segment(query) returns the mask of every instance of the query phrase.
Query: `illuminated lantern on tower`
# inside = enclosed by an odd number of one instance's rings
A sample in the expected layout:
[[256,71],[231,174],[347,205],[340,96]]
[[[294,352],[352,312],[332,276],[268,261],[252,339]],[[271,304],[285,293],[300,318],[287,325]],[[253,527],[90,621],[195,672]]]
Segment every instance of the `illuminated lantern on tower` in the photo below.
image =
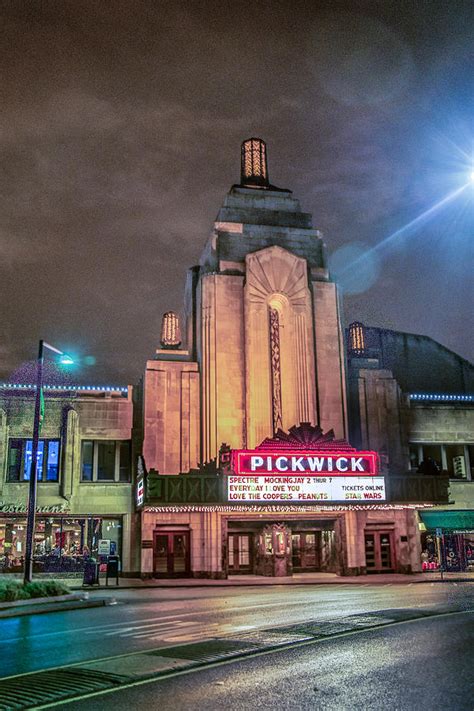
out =
[[350,325],[349,330],[349,350],[352,355],[360,356],[364,355],[365,351],[365,340],[364,327],[362,323],[355,321]]
[[241,150],[241,186],[250,187],[269,187],[266,150],[266,145],[263,140],[256,138],[250,138],[242,143]]
[[166,349],[179,348],[181,344],[181,336],[180,332],[179,319],[176,313],[170,311],[163,314],[161,332],[161,338],[160,340],[162,348]]

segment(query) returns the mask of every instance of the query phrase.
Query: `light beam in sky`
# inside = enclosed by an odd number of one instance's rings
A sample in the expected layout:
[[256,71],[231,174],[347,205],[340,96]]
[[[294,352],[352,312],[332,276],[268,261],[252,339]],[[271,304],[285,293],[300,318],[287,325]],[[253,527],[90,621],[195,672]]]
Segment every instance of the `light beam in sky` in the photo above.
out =
[[371,257],[374,253],[382,251],[398,238],[403,236],[411,230],[415,229],[428,219],[438,212],[449,203],[453,201],[465,191],[467,187],[474,182],[474,170],[471,174],[471,180],[448,194],[412,220],[358,256],[353,260],[349,261],[344,268],[339,271],[337,276],[340,278],[352,270],[363,261]]

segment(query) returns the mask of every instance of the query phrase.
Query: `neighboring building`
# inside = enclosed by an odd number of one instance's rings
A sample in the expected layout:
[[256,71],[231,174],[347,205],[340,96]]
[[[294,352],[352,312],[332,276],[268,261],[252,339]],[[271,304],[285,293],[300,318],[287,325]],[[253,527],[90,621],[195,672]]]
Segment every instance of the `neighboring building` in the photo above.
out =
[[433,567],[440,564],[449,571],[474,569],[474,394],[474,366],[428,337],[369,327],[355,321],[347,331],[351,420],[351,442],[358,447],[374,448],[389,459],[391,471],[449,477],[449,505],[420,512],[421,545]]
[[[38,488],[36,521],[34,539],[34,572],[80,572],[88,553],[98,556],[100,540],[110,541],[111,550],[120,556],[124,573],[139,569],[133,559],[135,516],[131,485],[132,388],[77,386],[46,386],[44,423],[42,427],[38,458]],[[0,566],[6,572],[20,572],[25,551],[26,517],[31,459],[35,390],[34,385],[4,384],[0,386]]]
[[[323,239],[290,191],[269,184],[264,142],[252,138],[242,145],[241,182],[227,194],[199,264],[188,272],[185,297],[187,343],[182,349],[175,316],[166,313],[162,331],[162,346],[148,365],[137,397],[143,412],[138,424],[146,473],[139,477],[142,540],[141,575],[215,577],[244,572],[279,576],[298,570],[331,570],[343,574],[388,571],[410,572],[422,569],[417,508],[447,502],[447,477],[410,473],[408,450],[399,415],[403,395],[391,372],[381,370],[382,386],[374,383],[374,417],[353,402],[348,413],[346,354],[337,286],[329,275]],[[349,413],[360,421],[349,428]]]

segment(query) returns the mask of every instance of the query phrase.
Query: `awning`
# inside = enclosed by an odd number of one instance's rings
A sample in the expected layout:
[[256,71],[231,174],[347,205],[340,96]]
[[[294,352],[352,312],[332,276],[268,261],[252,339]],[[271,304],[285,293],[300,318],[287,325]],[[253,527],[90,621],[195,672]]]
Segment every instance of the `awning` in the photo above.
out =
[[469,531],[474,532],[474,510],[470,511],[460,510],[452,511],[419,511],[419,515],[427,530],[433,531],[439,527],[443,532],[462,531]]

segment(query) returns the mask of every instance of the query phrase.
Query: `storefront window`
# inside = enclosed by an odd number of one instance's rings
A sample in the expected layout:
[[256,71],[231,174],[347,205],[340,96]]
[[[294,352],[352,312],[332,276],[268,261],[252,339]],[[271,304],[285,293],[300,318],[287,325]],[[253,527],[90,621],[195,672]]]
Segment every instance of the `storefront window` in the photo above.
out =
[[413,444],[415,445],[410,445],[409,449],[410,463],[410,469],[416,471],[420,463],[419,458],[419,444]]
[[[110,541],[110,554],[121,556],[122,536],[122,517],[113,518],[91,517],[49,517],[37,516],[35,527],[33,552],[34,572],[71,573],[83,571],[84,561],[90,557],[98,557],[99,541],[105,539]],[[0,519],[0,572],[20,572],[23,568],[26,539],[26,517],[6,517]]]
[[130,456],[130,446],[129,442],[119,442],[119,481],[124,482],[130,481],[130,471],[131,467]]
[[115,442],[99,442],[98,444],[97,481],[113,481],[115,477]]
[[451,531],[437,537],[431,532],[425,533],[421,535],[422,551],[422,569],[429,572],[439,570],[441,565],[446,572],[474,571],[474,533],[468,532],[460,533]]
[[[11,439],[9,442],[9,449],[7,475],[7,480],[11,482],[18,481],[29,481],[32,461],[32,453],[33,445],[32,440],[20,439]],[[42,481],[57,482],[59,478],[59,459],[60,445],[59,440],[40,440],[38,444],[37,465],[37,475],[38,481]],[[45,468],[45,476],[43,480],[43,471]]]
[[411,470],[423,474],[430,474],[434,475],[442,472],[447,472],[450,478],[471,480],[474,479],[474,446],[462,443],[450,444],[411,443],[409,447],[410,457],[410,466]]
[[464,536],[465,553],[466,565],[466,570],[470,572],[474,572],[474,533],[466,533]]
[[131,477],[131,461],[130,452],[131,446],[130,441],[100,440],[83,440],[81,451],[81,480],[84,482],[129,482]]
[[442,465],[441,446],[437,445],[423,444],[423,462],[427,462],[434,461],[439,471],[443,470],[442,469]]
[[467,470],[464,452],[464,445],[445,445],[447,467],[450,478],[467,479]]
[[92,481],[93,475],[93,441],[82,441],[82,481]]

